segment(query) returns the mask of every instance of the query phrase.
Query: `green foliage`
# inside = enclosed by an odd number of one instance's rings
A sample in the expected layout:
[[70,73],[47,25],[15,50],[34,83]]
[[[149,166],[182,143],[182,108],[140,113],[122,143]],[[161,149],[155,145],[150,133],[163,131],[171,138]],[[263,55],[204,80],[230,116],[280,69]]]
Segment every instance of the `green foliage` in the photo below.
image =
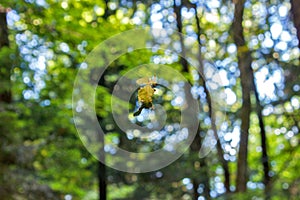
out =
[[[73,83],[77,72],[88,54],[101,42],[118,33],[137,27],[153,26],[155,17],[160,19],[164,28],[171,27],[176,28],[173,10],[173,1],[109,1],[107,9],[104,0],[88,1],[58,1],[13,0],[1,2],[1,7],[12,8],[9,29],[10,47],[0,48],[0,94],[9,91],[13,97],[12,102],[3,102],[0,96],[0,195],[2,199],[65,199],[66,195],[71,195],[73,199],[97,199],[97,162],[85,149],[78,136],[73,122],[72,105]],[[299,142],[299,72],[298,65],[299,50],[297,46],[295,31],[291,20],[284,10],[290,8],[289,1],[278,1],[262,2],[253,0],[246,2],[243,24],[247,47],[251,52],[253,59],[252,66],[258,86],[260,102],[262,106],[266,132],[270,167],[272,199],[295,199],[300,195],[299,186],[299,159],[300,155]],[[251,115],[251,121],[248,151],[249,175],[248,192],[240,194],[227,194],[224,190],[224,172],[215,149],[204,159],[198,158],[198,150],[189,149],[183,156],[171,165],[159,171],[142,174],[131,174],[119,172],[107,167],[108,199],[192,199],[196,188],[200,197],[204,195],[203,184],[207,176],[212,198],[221,199],[265,199],[261,155],[261,131],[257,114],[254,94],[252,94],[253,109]],[[126,150],[150,152],[161,148],[165,143],[165,139],[174,134],[176,125],[181,119],[180,106],[175,106],[172,102],[176,96],[169,88],[157,85],[160,95],[153,94],[153,102],[161,105],[168,113],[167,125],[173,129],[156,142],[132,138],[115,123],[112,114],[112,102],[116,105],[118,115],[128,110],[131,114],[137,109],[138,91],[134,93],[128,102],[112,93],[114,86],[122,76],[126,76],[128,85],[121,85],[124,91],[136,83],[136,77],[131,77],[133,67],[151,63],[156,59],[180,72],[182,68],[179,58],[170,59],[162,49],[171,44],[180,50],[178,36],[171,36],[169,44],[161,44],[161,49],[140,49],[127,53],[110,63],[96,90],[95,107],[99,122],[107,134],[105,138],[106,144],[118,145]],[[233,43],[232,32],[232,20],[233,6],[231,2],[217,1],[216,5],[209,1],[196,4],[200,20],[200,30],[201,56],[204,60],[204,68],[209,64],[216,66],[222,73],[224,80],[224,91],[232,100],[223,111],[228,112],[219,135],[225,158],[229,163],[231,186],[234,191],[236,176],[239,132],[242,100],[241,83],[237,60],[238,51]],[[180,73],[195,86],[203,111],[199,115],[199,147],[204,135],[211,129],[208,108],[203,87],[198,74],[190,68],[190,72]],[[183,33],[197,39],[195,11],[183,0]],[[185,41],[188,52],[199,53],[198,46]],[[271,28],[273,24],[282,25],[281,35],[276,38],[276,34]],[[123,116],[139,125],[148,125],[150,120],[138,121],[131,116]],[[157,77],[163,81],[173,77],[172,73],[166,73]],[[142,69],[138,72],[140,77],[153,76]],[[127,162],[123,160],[109,160],[108,162]],[[97,58],[103,65],[106,58]],[[114,41],[125,45],[126,41]],[[136,36],[137,41],[144,36]],[[170,87],[179,85],[169,83]]]

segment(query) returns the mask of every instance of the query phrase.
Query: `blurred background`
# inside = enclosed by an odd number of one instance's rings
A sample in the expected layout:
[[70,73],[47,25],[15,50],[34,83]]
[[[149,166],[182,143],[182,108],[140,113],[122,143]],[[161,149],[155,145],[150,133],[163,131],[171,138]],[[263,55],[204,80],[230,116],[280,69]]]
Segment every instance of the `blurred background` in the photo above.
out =
[[[300,5],[297,0],[235,0],[231,1],[217,0],[155,0],[151,1],[125,0],[0,0],[0,199],[63,199],[67,200],[118,199],[191,199],[195,200],[214,199],[300,199],[299,157],[300,95],[299,69]],[[96,105],[97,117],[106,134],[105,140],[132,151],[154,151],[173,135],[178,133],[178,123],[168,123],[158,141],[142,141],[135,132],[123,132],[114,122],[111,110],[111,101],[117,101],[111,95],[114,85],[120,76],[136,66],[146,63],[165,64],[181,72],[193,86],[191,91],[182,90],[180,83],[172,85],[177,94],[170,93],[162,87],[154,99],[165,108],[170,122],[178,121],[183,104],[181,96],[190,94],[201,103],[198,132],[191,146],[180,158],[170,165],[157,171],[140,174],[121,172],[110,168],[97,161],[85,148],[79,138],[73,121],[72,106],[73,83],[79,68],[85,65],[84,59],[98,44],[114,35],[130,29],[147,27],[162,29],[167,31],[161,45],[169,45],[179,52],[193,52],[197,58],[196,67],[200,72],[213,65],[222,79],[222,91],[226,96],[226,105],[220,109],[227,114],[218,128],[214,126],[215,119],[206,81],[188,64],[187,59],[159,50],[160,46],[128,53],[111,63],[98,84]],[[207,132],[218,136],[215,148],[205,158],[200,158],[198,153]],[[119,103],[133,112],[137,109],[137,91],[128,103]],[[174,31],[188,35],[198,46],[194,46],[182,37],[173,38]],[[131,122],[138,124],[148,123],[143,117]],[[104,148],[107,153],[114,154],[114,148]],[[146,116],[153,111],[146,111],[140,116]]]

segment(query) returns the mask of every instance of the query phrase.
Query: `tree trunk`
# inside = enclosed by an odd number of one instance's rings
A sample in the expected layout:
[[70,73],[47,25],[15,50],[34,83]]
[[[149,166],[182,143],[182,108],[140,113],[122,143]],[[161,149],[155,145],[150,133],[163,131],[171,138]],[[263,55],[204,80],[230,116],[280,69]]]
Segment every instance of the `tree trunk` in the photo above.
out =
[[245,0],[238,0],[235,4],[233,27],[234,41],[237,47],[238,64],[240,72],[240,78],[242,90],[242,97],[241,120],[241,129],[239,149],[238,156],[237,166],[236,187],[236,192],[245,192],[247,188],[246,186],[248,179],[248,175],[247,171],[248,165],[247,161],[248,151],[248,140],[251,108],[250,93],[252,89],[252,84],[251,82],[253,79],[251,71],[251,67],[252,59],[250,51],[246,45],[244,37],[242,24],[243,20],[244,4]]
[[99,187],[98,187],[99,189],[99,200],[106,200],[107,196],[106,189],[106,167],[102,162],[98,161],[98,179],[99,183],[98,181]]
[[[230,193],[230,174],[229,170],[228,163],[224,158],[224,152],[220,141],[218,137],[217,131],[215,125],[215,117],[213,116],[211,99],[209,93],[209,92],[204,79],[205,77],[202,78],[203,81],[202,84],[204,88],[204,92],[206,93],[206,99],[208,103],[209,109],[209,113],[211,120],[212,128],[214,132],[214,134],[217,140],[217,148],[218,158],[224,171],[224,185],[226,189],[226,193]],[[197,8],[196,4],[192,4],[195,11],[195,15],[197,30],[197,40],[199,47],[198,52],[198,56],[199,68],[202,75],[204,75],[202,54],[201,47],[201,41],[200,37],[201,33],[200,20],[198,16]]]
[[[8,104],[12,101],[11,97],[10,82],[10,67],[12,66],[6,65],[1,65],[0,68],[0,112],[5,112],[5,108],[2,107],[3,104]],[[16,157],[13,153],[9,152],[3,148],[8,145],[6,135],[10,133],[5,132],[5,133],[0,132],[0,177],[4,177],[4,175],[8,173],[7,170],[10,165],[16,163]],[[9,47],[8,32],[6,17],[6,11],[0,4],[0,50],[5,47]],[[3,199],[9,199],[13,197],[12,194],[16,191],[14,191],[11,183],[4,183],[6,184],[1,183],[0,193]],[[1,182],[5,179],[1,178]]]
[[[263,107],[262,108],[259,98],[258,90],[253,78],[253,84],[256,101],[256,110],[258,117],[259,121],[259,125],[261,134],[261,138],[262,156],[261,161],[263,166],[264,176],[263,182],[265,186],[265,200],[270,199],[270,184],[271,178],[269,174],[270,170],[269,159],[268,154],[267,139],[264,122],[262,113]],[[252,70],[252,78],[254,77],[253,72]]]
[[[105,146],[104,139],[104,135],[100,133],[98,134],[100,134],[99,138],[101,146],[100,153],[99,151],[99,156],[100,160],[98,162],[98,167],[97,171],[98,179],[98,186],[99,200],[106,200],[107,198],[107,190],[106,173],[106,165],[104,164],[105,162],[105,157],[104,144]],[[101,123],[103,119],[99,116],[97,114],[97,118],[100,123]]]
[[[1,88],[0,92],[0,102],[7,103],[11,103],[12,100],[10,88],[10,76],[11,66],[7,65],[8,66],[0,66],[1,67],[6,69],[4,69],[0,70],[0,78],[2,90]],[[0,6],[0,49],[2,49],[4,47],[9,47],[8,30],[6,16],[6,9]]]
[[295,27],[297,31],[298,44],[299,50],[300,48],[300,7],[299,0],[291,0],[291,10],[293,18],[293,20]]
[[[203,158],[199,161],[202,169],[201,171],[200,178],[193,178],[192,180],[194,193],[193,195],[193,199],[196,200],[198,199],[199,195],[197,191],[200,182],[199,180],[201,179],[204,186],[204,190],[203,195],[206,197],[204,198],[208,200],[210,199],[210,195],[209,178],[207,171],[207,166],[205,158]],[[181,49],[181,53],[182,57],[180,57],[180,62],[182,66],[182,70],[185,74],[189,72],[189,68],[187,60],[185,58],[186,54],[186,50],[185,48],[183,35],[182,29],[183,29],[181,13],[182,5],[176,5],[176,3],[174,0],[174,11],[176,15],[177,28],[179,33]],[[196,134],[196,135],[192,144],[190,148],[192,152],[196,152],[197,154],[200,149],[201,145],[201,138],[199,134]],[[186,96],[191,96],[191,94],[189,90],[185,89]]]
[[8,31],[6,16],[6,9],[2,7],[1,6],[0,4],[0,49],[5,46],[7,47],[9,46]]

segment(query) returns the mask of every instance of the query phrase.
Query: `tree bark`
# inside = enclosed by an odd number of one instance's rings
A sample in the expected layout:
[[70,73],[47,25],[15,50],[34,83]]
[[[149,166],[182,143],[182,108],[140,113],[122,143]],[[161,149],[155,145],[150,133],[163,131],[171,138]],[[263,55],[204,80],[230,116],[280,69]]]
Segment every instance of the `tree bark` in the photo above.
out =
[[[181,53],[182,57],[180,57],[180,62],[182,66],[182,70],[185,74],[189,72],[189,66],[187,60],[185,59],[186,51],[184,43],[183,33],[182,28],[183,30],[183,27],[181,14],[182,4],[178,5],[177,6],[175,0],[174,1],[174,12],[176,16],[177,28],[179,33],[181,49]],[[204,190],[203,194],[207,200],[211,199],[210,198],[210,195],[209,178],[207,171],[207,166],[205,158],[203,158],[198,162],[200,162],[200,166],[204,169],[201,170],[203,171],[200,176],[203,184],[204,186]],[[192,144],[190,148],[192,152],[198,152],[201,146],[201,139],[200,134],[196,134],[196,135]],[[193,178],[192,181],[194,190],[193,199],[197,200],[199,196],[197,190],[200,182],[198,178]],[[189,91],[185,90],[186,94],[190,96],[191,95]]]
[[300,7],[299,0],[291,0],[291,10],[293,18],[294,25],[297,31],[298,44],[299,50],[300,48]]
[[98,186],[99,190],[99,200],[106,200],[107,198],[106,185],[107,187],[106,182],[106,167],[102,162],[98,161],[98,174],[99,188]]
[[[269,158],[268,153],[267,139],[264,122],[262,112],[263,108],[261,105],[258,92],[257,89],[257,87],[253,78],[253,84],[256,101],[256,112],[258,116],[259,121],[259,125],[261,134],[261,139],[262,155],[261,160],[263,167],[264,177],[263,182],[265,186],[265,198],[266,200],[270,199],[270,184],[271,178],[269,174],[270,170]],[[254,77],[253,74],[253,70],[252,73],[252,77]]]
[[[218,137],[217,131],[215,125],[215,118],[213,115],[212,108],[212,104],[208,89],[205,82],[204,77],[202,79],[203,80],[202,84],[204,88],[204,92],[206,93],[206,99],[208,103],[209,109],[209,115],[211,119],[212,128],[214,132],[214,134],[217,140],[217,151],[219,160],[224,171],[224,185],[226,189],[226,193],[230,193],[230,174],[228,164],[224,157],[224,152],[220,141]],[[203,75],[204,76],[203,63],[201,47],[201,41],[200,37],[201,33],[200,20],[198,16],[197,8],[196,4],[192,4],[195,11],[195,15],[197,31],[197,40],[199,47],[198,52],[198,56],[199,68],[202,76]]]
[[1,6],[0,4],[0,49],[5,46],[7,47],[9,46],[8,31],[6,16],[7,12],[6,14],[6,9],[2,7]]
[[[0,66],[5,68],[4,70],[0,70],[0,79],[5,88],[2,88],[1,92],[0,93],[0,102],[9,103],[11,103],[12,99],[12,97],[10,89],[10,74],[11,66]],[[0,49],[2,49],[4,47],[9,47],[8,29],[7,25],[6,14],[6,9],[0,6]]]
[[[98,164],[97,174],[98,178],[98,188],[99,200],[106,200],[107,198],[107,190],[106,173],[106,166],[104,163],[105,159],[105,155],[104,146],[105,145],[104,140],[104,135],[100,133],[99,134],[99,138],[101,146],[99,154],[100,161],[99,159]],[[97,114],[97,118],[100,123],[101,123],[103,119],[99,116]]]
[[251,67],[252,59],[251,54],[245,42],[242,25],[243,19],[244,6],[245,0],[239,0],[235,2],[235,6],[233,26],[233,31],[234,41],[237,47],[238,64],[240,72],[240,78],[242,90],[242,97],[241,120],[241,129],[239,149],[238,156],[237,166],[236,187],[236,192],[245,192],[247,188],[248,175],[247,171],[248,167],[247,159],[248,155],[248,139],[250,122],[251,104],[250,97],[250,93],[252,89],[252,84],[251,82],[253,79],[251,71]]

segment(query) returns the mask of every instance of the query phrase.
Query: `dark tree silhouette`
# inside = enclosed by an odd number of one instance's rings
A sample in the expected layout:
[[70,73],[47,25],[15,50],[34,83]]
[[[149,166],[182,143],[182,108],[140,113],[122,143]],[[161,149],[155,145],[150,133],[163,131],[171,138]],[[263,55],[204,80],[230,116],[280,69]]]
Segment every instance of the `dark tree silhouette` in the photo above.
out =
[[[10,103],[12,99],[11,98],[11,91],[9,90],[10,76],[10,66],[0,66],[6,68],[1,70],[0,71],[1,82],[5,82],[5,85],[8,87],[4,87],[6,88],[0,92],[0,102]],[[7,13],[5,8],[1,7],[1,4],[0,6],[0,49],[4,47],[8,47],[9,45],[8,30],[6,17],[6,13]]]
[[239,147],[237,172],[236,181],[236,192],[245,192],[247,188],[248,175],[247,171],[248,165],[247,161],[248,153],[248,141],[250,121],[251,106],[250,95],[252,83],[253,78],[249,76],[251,76],[251,67],[252,59],[251,54],[246,44],[244,36],[242,23],[243,21],[244,6],[245,0],[240,0],[235,2],[235,6],[233,26],[233,31],[234,41],[237,47],[238,60],[238,64],[240,72],[240,76],[242,91],[242,97],[241,120],[241,128],[240,143]]

